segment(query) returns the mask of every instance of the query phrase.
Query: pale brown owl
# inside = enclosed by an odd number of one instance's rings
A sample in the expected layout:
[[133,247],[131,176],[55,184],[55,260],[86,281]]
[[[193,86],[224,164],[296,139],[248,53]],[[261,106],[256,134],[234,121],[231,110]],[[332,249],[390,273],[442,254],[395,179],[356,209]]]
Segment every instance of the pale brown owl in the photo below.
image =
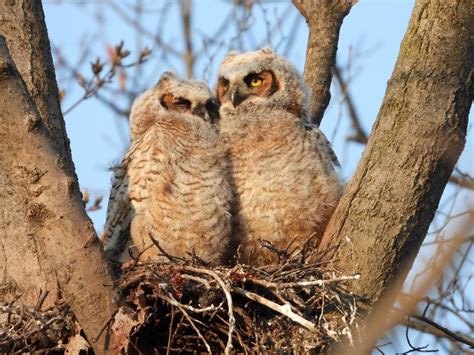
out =
[[223,263],[223,255],[229,244],[231,188],[229,184],[224,147],[215,129],[210,122],[217,113],[217,107],[205,82],[180,79],[170,72],[165,72],[156,86],[144,93],[132,106],[131,119],[131,130],[132,144],[121,164],[117,167],[109,202],[104,233],[105,251],[113,258],[123,262],[130,259],[130,255],[143,261],[167,261],[151,238],[158,240],[160,246],[167,254],[178,257],[188,257],[192,254],[211,264]]
[[328,141],[317,127],[309,123],[308,103],[310,97],[302,79],[293,65],[270,49],[265,48],[258,51],[238,54],[232,52],[223,60],[218,73],[217,95],[220,106],[220,132],[225,142],[231,169],[233,189],[235,194],[234,229],[235,236],[240,244],[240,261],[252,265],[262,265],[278,261],[277,253],[262,247],[259,239],[271,242],[277,249],[284,250],[291,245],[292,249],[303,245],[310,237],[313,245],[317,245],[342,193],[343,186],[332,165],[337,161]]

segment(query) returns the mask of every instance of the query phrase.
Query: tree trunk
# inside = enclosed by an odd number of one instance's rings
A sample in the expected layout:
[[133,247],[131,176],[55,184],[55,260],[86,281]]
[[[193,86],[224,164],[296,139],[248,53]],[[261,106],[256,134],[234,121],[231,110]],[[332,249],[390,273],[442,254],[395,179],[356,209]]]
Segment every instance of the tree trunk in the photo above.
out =
[[6,38],[7,46],[20,74],[24,81],[42,119],[48,128],[67,172],[76,180],[74,167],[59,101],[59,97],[51,51],[41,1],[24,0],[6,1],[2,0],[0,4],[0,34]]
[[335,65],[339,34],[343,20],[357,0],[292,0],[293,3],[305,19],[309,27],[309,37],[307,47],[304,74],[305,81],[311,89],[312,92],[310,109],[312,121],[319,126],[330,100],[330,89],[332,77],[332,71]]
[[353,291],[365,300],[368,312],[388,290],[396,280],[403,281],[416,256],[437,208],[441,196],[465,143],[468,116],[473,96],[474,40],[474,2],[462,0],[417,0],[407,32],[401,45],[400,53],[381,108],[360,163],[326,230],[320,249],[335,248],[329,257],[338,259],[338,265],[344,268],[347,273],[361,273],[361,280],[355,283]]
[[[71,307],[90,341],[97,335],[116,310],[116,294],[109,268],[91,222],[85,211],[74,170],[57,95],[57,89],[42,8],[39,1],[2,1],[0,5],[0,33],[9,35],[8,43],[13,47],[20,67],[25,77],[23,81],[8,51],[4,38],[0,36],[0,215],[2,222],[0,232],[0,301],[6,301],[21,293],[23,304],[34,304],[41,290],[47,290],[51,292],[46,304],[52,304],[60,293]],[[91,343],[96,353],[104,352],[105,332],[97,343]]]

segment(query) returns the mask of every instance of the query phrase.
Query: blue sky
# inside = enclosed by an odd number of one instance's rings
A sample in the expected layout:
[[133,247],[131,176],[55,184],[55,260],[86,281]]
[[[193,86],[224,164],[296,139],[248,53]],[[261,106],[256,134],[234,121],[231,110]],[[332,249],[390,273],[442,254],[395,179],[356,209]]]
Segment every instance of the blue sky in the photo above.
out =
[[[390,77],[409,20],[414,0],[360,0],[345,20],[342,28],[339,45],[338,60],[341,65],[350,64],[350,90],[365,129],[369,133],[383,99],[387,81]],[[105,194],[104,208],[90,214],[97,230],[101,232],[104,222],[111,176],[107,169],[110,164],[119,161],[128,145],[127,121],[116,118],[112,112],[92,98],[81,104],[65,117],[75,164],[81,186],[86,187],[94,194]],[[115,45],[124,39],[125,47],[132,50],[132,57],[136,52],[136,46],[153,45],[146,36],[138,35],[118,16],[111,11],[106,11],[98,23],[97,16],[98,10],[108,8],[100,1],[84,1],[85,5],[79,6],[80,1],[63,1],[45,0],[44,7],[50,39],[54,46],[60,48],[63,56],[72,63],[76,62],[85,48],[90,52],[83,68],[85,74],[89,71],[88,64],[98,56],[105,59],[106,45]],[[346,180],[351,178],[364,146],[344,141],[350,130],[346,111],[340,103],[340,97],[334,89],[333,98],[324,118],[322,129],[331,140],[343,167],[341,172]],[[255,43],[270,44],[281,52],[284,48],[279,40],[288,35],[293,20],[298,14],[288,1],[272,1],[264,3],[265,13],[258,9],[252,23],[255,30]],[[231,9],[231,1],[195,0],[193,10],[195,41],[200,42],[199,33],[213,34]],[[163,71],[170,68],[183,75],[184,69],[180,61],[163,61],[155,52],[142,70],[146,73],[139,85],[145,87],[152,85]],[[195,73],[198,78],[210,78],[210,86],[214,85],[214,78],[218,63],[232,44],[235,29],[231,29],[223,35],[227,42],[216,54],[209,71],[205,69],[210,60],[204,59],[198,62]],[[306,25],[302,19],[297,27],[297,31],[289,57],[302,72],[304,65],[307,31]],[[176,6],[172,6],[165,27],[164,38],[178,50],[183,47],[180,23]],[[57,72],[59,87],[67,89],[63,109],[68,107],[82,95],[80,88],[67,82],[67,77],[62,71]],[[144,4],[151,10],[141,25],[153,32],[157,27],[156,12],[167,2],[145,0]],[[472,133],[469,128],[468,142],[459,164],[464,171],[474,175]],[[288,19],[281,29],[268,33],[264,22],[280,16]],[[420,268],[435,253],[435,248],[425,247],[417,259],[414,269]],[[463,211],[473,196],[468,192],[462,192],[457,198],[455,212]],[[450,185],[440,206],[449,209],[450,197],[457,191]],[[128,9],[132,1],[122,1],[123,8]]]
[[[341,33],[338,56],[342,65],[351,61],[351,92],[358,107],[364,128],[369,131],[374,121],[383,98],[387,80],[390,76],[411,11],[413,1],[378,1],[362,0],[353,9],[344,22]],[[128,145],[127,136],[127,121],[118,118],[92,98],[80,105],[65,117],[76,167],[81,185],[94,193],[106,194],[109,188],[110,176],[106,169],[110,164],[120,159]],[[88,73],[88,62],[93,61],[96,56],[105,57],[106,45],[114,45],[124,40],[125,46],[133,51],[137,37],[130,27],[124,25],[122,20],[111,11],[106,12],[103,25],[97,25],[96,12],[101,8],[100,1],[86,1],[86,6],[78,6],[76,1],[64,1],[59,4],[55,1],[45,1],[45,13],[50,37],[53,45],[60,48],[62,55],[74,63],[85,47],[91,52],[83,73]],[[343,166],[342,174],[349,180],[364,147],[356,144],[344,144],[344,137],[350,133],[345,113],[341,108],[337,95],[333,95],[333,99],[321,127],[333,143]],[[219,19],[231,9],[229,1],[196,0],[194,4],[194,28],[205,33],[213,33],[220,24]],[[307,31],[306,24],[301,19],[290,58],[302,72],[304,66]],[[177,10],[173,8],[174,14],[166,24],[170,40],[178,48],[182,47],[180,23]],[[67,109],[83,93],[78,86],[65,85],[60,70],[58,76],[59,86],[67,90],[62,109]],[[288,2],[281,1],[268,3],[269,18],[275,10],[290,17],[299,15]],[[98,231],[102,228],[105,216],[105,209],[90,214]],[[147,77],[150,86],[157,80],[161,72],[170,68],[163,63]],[[225,47],[216,57],[212,70],[210,85],[214,85],[214,78],[218,62],[226,53]],[[202,77],[205,64],[203,60],[197,64],[196,76]],[[264,33],[263,20],[257,17],[253,26],[263,28],[257,33]],[[144,70],[161,61],[153,55]],[[174,71],[184,73],[181,63],[172,63]],[[149,39],[142,37],[141,45],[153,46]],[[148,26],[152,30],[157,26],[151,17]],[[151,2],[154,7],[159,8],[162,1]],[[276,39],[271,45],[280,50]],[[337,125],[339,119],[343,124]],[[261,42],[267,44],[263,38]]]
[[[369,132],[379,110],[388,80],[392,71],[414,2],[409,0],[361,0],[354,7],[342,26],[338,54],[339,62],[343,65],[350,63],[350,89],[365,129]],[[110,10],[105,11],[100,24],[96,20],[98,10],[107,8],[102,1],[82,1],[85,5],[79,6],[80,1],[68,0],[60,2],[51,0],[45,2],[45,13],[51,41],[71,63],[75,63],[85,48],[90,52],[83,68],[85,74],[89,73],[88,64],[97,57],[105,58],[107,45],[114,45],[123,40],[126,48],[132,49],[132,56],[136,51],[135,44],[152,46],[151,40],[138,35]],[[93,194],[107,194],[110,182],[110,174],[107,167],[121,158],[128,145],[128,124],[124,119],[118,119],[95,99],[91,98],[80,105],[65,117],[75,163],[81,185],[88,188]],[[341,110],[340,95],[334,94],[321,128],[331,140],[343,166],[342,173],[345,179],[350,179],[364,146],[353,143],[347,144],[344,139],[350,132],[345,108]],[[214,33],[223,18],[231,9],[230,1],[196,0],[193,5],[195,32]],[[183,63],[170,61],[163,63],[155,52],[143,69],[147,74],[139,86],[144,87],[152,85],[163,71],[171,68],[179,73],[184,73]],[[289,58],[302,72],[304,65],[307,31],[306,24],[301,19]],[[165,37],[179,50],[183,47],[177,7],[172,5],[170,18],[163,25],[166,29]],[[291,19],[298,14],[288,1],[271,1],[266,6],[270,20],[275,12]],[[77,85],[66,85],[65,77],[58,71],[59,86],[66,89],[66,95],[62,109],[66,109],[83,94]],[[263,15],[259,13],[253,23],[257,37],[261,34],[257,43],[267,44]],[[97,230],[101,231],[105,216],[105,209],[90,213]],[[460,166],[473,169],[467,158],[474,154],[470,136]],[[224,47],[217,55],[211,68],[210,85],[214,85],[216,66],[229,47]],[[144,20],[143,27],[153,31],[156,27],[156,19],[152,13]],[[202,78],[207,63],[205,59],[197,63],[196,76]],[[158,11],[165,1],[145,1],[145,6]],[[278,50],[282,49],[278,44],[282,33],[275,33],[270,44]],[[224,36],[229,39],[234,34],[230,31]],[[133,1],[124,1],[123,4],[133,4]],[[291,30],[288,25],[282,32]]]

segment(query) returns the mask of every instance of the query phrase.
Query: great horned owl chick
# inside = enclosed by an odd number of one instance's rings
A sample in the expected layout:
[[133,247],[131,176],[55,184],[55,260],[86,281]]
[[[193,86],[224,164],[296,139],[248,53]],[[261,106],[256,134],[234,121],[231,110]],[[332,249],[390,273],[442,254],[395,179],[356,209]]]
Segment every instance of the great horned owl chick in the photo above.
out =
[[293,65],[270,49],[265,48],[258,51],[239,54],[232,52],[223,60],[218,73],[217,96],[220,106],[220,131],[226,143],[232,177],[233,190],[235,194],[234,233],[241,246],[240,261],[252,265],[259,265],[276,262],[278,258],[276,253],[262,246],[259,239],[269,241],[279,250],[301,246],[311,238],[313,245],[317,245],[342,193],[343,186],[333,167],[335,156],[326,138],[317,127],[309,123],[308,103],[310,97],[302,79]]
[[224,148],[215,129],[210,123],[217,113],[217,109],[209,89],[204,82],[178,79],[173,73],[165,72],[156,86],[144,93],[132,106],[131,119],[131,129],[132,144],[122,162],[116,169],[108,207],[106,224],[104,229],[105,250],[111,257],[123,262],[135,256],[144,261],[162,261],[166,260],[151,238],[158,240],[160,247],[169,255],[180,257],[188,256],[193,253],[204,261],[214,264],[223,263],[223,256],[229,243],[231,190],[228,179]]

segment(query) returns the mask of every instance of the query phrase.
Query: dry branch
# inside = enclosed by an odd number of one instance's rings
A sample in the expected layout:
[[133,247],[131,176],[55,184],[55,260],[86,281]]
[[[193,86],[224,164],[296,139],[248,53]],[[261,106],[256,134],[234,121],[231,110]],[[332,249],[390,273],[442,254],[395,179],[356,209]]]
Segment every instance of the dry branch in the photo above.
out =
[[36,307],[28,307],[11,303],[0,303],[0,353],[32,353],[36,351],[44,351],[49,352],[60,351],[64,351],[65,345],[70,337],[74,335],[76,326],[76,321],[73,314],[67,305],[63,303],[43,311]]
[[[130,349],[154,349],[158,351],[206,351],[230,353],[234,351],[271,351],[275,349],[294,351],[323,350],[330,342],[339,342],[349,336],[355,312],[353,296],[345,291],[344,284],[358,277],[347,277],[333,270],[326,270],[313,264],[304,265],[291,258],[279,265],[273,265],[256,269],[241,264],[230,268],[222,266],[211,268],[197,264],[197,260],[181,260],[177,263],[144,263],[137,261],[124,266],[120,283],[122,289],[139,324],[133,328],[125,342]],[[346,319],[341,323],[334,319]],[[149,335],[140,337],[141,332]],[[160,332],[161,336],[151,335]],[[122,348],[115,351],[128,349]]]
[[[17,248],[16,254],[10,254],[3,272],[2,280],[9,280],[16,285],[16,292],[21,292],[18,288],[24,287],[24,293],[31,294],[38,286],[32,283],[29,274],[24,272],[25,264],[32,261],[25,258],[24,250],[35,262],[51,271],[51,275],[43,275],[47,281],[51,278],[57,282],[65,298],[72,309],[88,337],[92,339],[99,331],[101,326],[115,311],[116,294],[114,288],[104,286],[112,284],[112,277],[101,247],[89,218],[85,211],[83,202],[75,180],[64,171],[51,137],[40,117],[32,99],[9,54],[4,38],[0,36],[0,148],[2,152],[0,156],[0,213],[8,223],[2,226],[0,239],[4,247]],[[100,343],[95,344],[94,349],[97,354],[104,351],[105,340],[103,336]],[[44,280],[35,280],[38,284]]]
[[474,65],[474,21],[474,3],[452,0],[441,2],[433,0],[418,0],[415,6],[407,32],[401,46],[401,50],[380,111],[359,166],[329,224],[320,249],[333,248],[334,253],[329,253],[329,257],[339,259],[346,274],[361,273],[361,280],[353,290],[366,301],[368,311],[394,283],[403,281],[419,249],[436,210],[442,193],[457,160],[464,146],[469,111],[472,99],[472,69]]
[[330,100],[330,88],[332,77],[332,72],[335,65],[339,34],[343,20],[357,0],[292,0],[293,3],[305,19],[309,27],[309,36],[306,54],[306,62],[304,72],[304,77],[306,82],[311,89],[312,93],[311,110],[312,121],[319,125]]
[[[437,337],[445,337],[457,342],[467,345],[472,349],[474,349],[474,340],[469,338],[466,334],[458,334],[424,316],[414,314],[407,317],[409,318],[407,322],[404,322],[404,324],[417,330],[431,334]],[[424,323],[430,327],[427,328],[418,323],[414,323],[409,319],[412,318]]]
[[69,143],[59,102],[59,93],[56,81],[54,66],[43,11],[42,2],[34,0],[19,0],[15,1],[0,1],[0,34],[5,37],[12,57],[23,80],[33,100],[43,122],[47,126],[62,162],[68,174],[75,178],[75,171],[70,150]]

